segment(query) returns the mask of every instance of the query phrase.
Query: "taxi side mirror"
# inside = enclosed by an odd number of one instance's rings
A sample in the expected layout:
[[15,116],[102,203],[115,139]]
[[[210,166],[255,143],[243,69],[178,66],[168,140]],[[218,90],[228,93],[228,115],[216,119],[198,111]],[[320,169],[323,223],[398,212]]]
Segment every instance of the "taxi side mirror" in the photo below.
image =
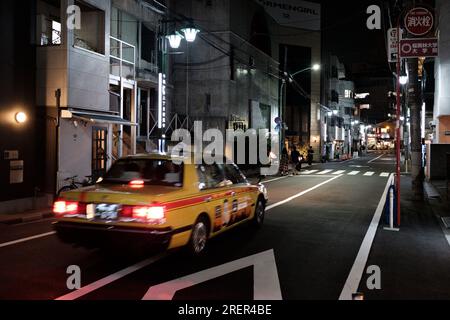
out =
[[257,184],[259,184],[267,177],[265,176],[261,175],[258,177],[258,181]]

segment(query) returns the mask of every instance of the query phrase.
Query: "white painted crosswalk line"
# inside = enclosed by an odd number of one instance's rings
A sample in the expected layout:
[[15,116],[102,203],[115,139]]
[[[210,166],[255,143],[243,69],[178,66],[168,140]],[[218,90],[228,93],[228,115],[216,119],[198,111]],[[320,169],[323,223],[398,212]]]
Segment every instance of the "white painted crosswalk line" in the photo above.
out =
[[355,176],[359,174],[361,172],[359,171],[353,171],[348,174],[348,175],[353,176]]
[[325,170],[319,173],[317,174],[320,175],[324,175],[332,172],[334,170]]
[[304,171],[303,174],[306,175],[310,175],[319,171],[320,170],[306,170],[308,171]]
[[380,177],[389,177],[390,175],[390,173],[382,172],[384,173],[381,173]]
[[366,176],[371,177],[372,176],[376,173],[374,172],[367,172],[363,175]]
[[343,170],[340,170],[335,172],[334,171],[333,175],[340,175],[345,173],[347,171]]

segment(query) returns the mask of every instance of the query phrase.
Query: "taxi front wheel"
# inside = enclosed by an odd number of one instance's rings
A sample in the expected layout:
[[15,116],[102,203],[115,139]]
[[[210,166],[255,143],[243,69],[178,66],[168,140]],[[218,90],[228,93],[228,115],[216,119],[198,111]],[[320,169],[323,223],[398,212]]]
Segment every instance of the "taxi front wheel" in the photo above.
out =
[[208,224],[209,226],[207,219],[201,216],[194,225],[190,241],[188,245],[188,249],[192,254],[197,256],[202,254],[205,250],[208,240],[209,229]]

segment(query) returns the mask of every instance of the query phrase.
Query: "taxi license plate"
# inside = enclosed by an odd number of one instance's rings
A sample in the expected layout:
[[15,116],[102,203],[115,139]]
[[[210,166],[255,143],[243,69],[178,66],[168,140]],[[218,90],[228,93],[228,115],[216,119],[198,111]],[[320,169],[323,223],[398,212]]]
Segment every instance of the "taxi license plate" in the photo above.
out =
[[95,216],[97,219],[106,220],[117,220],[118,218],[120,206],[119,205],[105,204],[97,204],[95,210]]

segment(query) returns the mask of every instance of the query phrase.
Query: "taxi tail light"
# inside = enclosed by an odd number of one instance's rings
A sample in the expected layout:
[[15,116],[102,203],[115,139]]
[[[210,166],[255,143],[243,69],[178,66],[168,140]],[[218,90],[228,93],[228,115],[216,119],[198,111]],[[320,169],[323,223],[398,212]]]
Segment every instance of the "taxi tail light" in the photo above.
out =
[[161,206],[137,206],[132,208],[132,215],[133,219],[142,220],[149,222],[152,221],[163,221],[165,218],[165,208]]
[[133,180],[129,182],[129,186],[133,189],[139,189],[144,188],[145,184],[145,181],[141,180]]
[[69,201],[59,200],[54,203],[53,209],[53,213],[57,216],[62,216],[67,215],[76,214],[80,213],[80,207],[81,207],[79,203],[74,201]]

